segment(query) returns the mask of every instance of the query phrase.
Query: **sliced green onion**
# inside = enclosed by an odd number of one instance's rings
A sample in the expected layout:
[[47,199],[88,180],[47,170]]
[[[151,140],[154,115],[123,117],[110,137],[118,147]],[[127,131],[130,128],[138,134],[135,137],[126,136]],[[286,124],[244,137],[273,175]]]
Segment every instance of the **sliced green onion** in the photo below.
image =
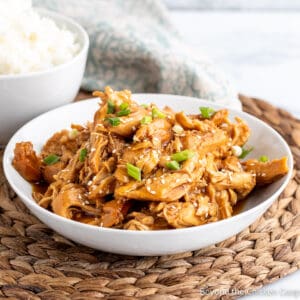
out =
[[127,170],[127,172],[129,176],[138,181],[141,181],[141,172],[140,168],[137,167],[129,163],[126,164]]
[[145,125],[146,124],[150,124],[152,121],[152,117],[150,116],[144,116],[141,121],[141,124]]
[[269,161],[269,157],[265,155],[262,155],[259,159],[259,161],[264,163]]
[[176,154],[171,155],[171,159],[176,161],[178,162],[182,162],[194,156],[194,152],[191,151],[187,149],[185,150],[184,150],[180,152],[174,153]]
[[238,157],[241,159],[245,158],[247,155],[253,151],[254,147],[247,148],[243,147],[242,148],[242,154]]
[[117,116],[121,117],[122,116],[126,116],[130,114],[131,112],[131,110],[129,109],[123,109],[125,110],[120,110],[117,114]]
[[148,108],[150,106],[147,104],[141,104],[140,106],[144,108]]
[[165,118],[166,116],[165,114],[158,109],[157,108],[153,108],[152,111],[152,118]]
[[108,99],[107,106],[107,114],[113,114],[115,111],[115,106],[113,102],[109,100]]
[[203,118],[207,118],[207,119],[211,118],[211,117],[215,112],[215,110],[209,107],[199,107],[199,109]]
[[129,104],[125,102],[123,102],[119,107],[119,108],[121,111],[127,109],[129,106]]
[[60,157],[54,154],[51,154],[49,155],[45,158],[44,158],[43,162],[48,165],[52,165],[56,163],[60,160]]
[[119,118],[117,117],[113,117],[112,118],[108,118],[104,119],[106,120],[113,126],[118,126],[121,122]]
[[79,156],[79,160],[80,162],[84,162],[85,159],[87,155],[87,150],[88,149],[85,148],[81,149]]
[[171,170],[176,170],[180,169],[180,166],[178,162],[174,160],[171,161],[166,163],[167,168]]

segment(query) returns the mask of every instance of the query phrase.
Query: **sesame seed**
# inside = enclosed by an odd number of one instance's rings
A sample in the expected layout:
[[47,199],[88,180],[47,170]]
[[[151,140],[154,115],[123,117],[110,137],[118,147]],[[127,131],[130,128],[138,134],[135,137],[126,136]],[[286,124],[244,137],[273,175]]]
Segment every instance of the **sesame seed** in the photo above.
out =
[[178,134],[183,132],[185,130],[179,125],[177,124],[173,126],[172,129],[174,132]]

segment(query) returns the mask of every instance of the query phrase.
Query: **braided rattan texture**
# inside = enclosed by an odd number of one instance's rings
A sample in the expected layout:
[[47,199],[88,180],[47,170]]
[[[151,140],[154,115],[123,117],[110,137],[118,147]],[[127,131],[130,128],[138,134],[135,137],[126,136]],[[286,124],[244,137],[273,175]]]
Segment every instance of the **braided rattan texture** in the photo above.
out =
[[281,133],[290,145],[295,159],[294,176],[282,195],[264,215],[248,228],[239,234],[216,245],[196,251],[161,257],[132,257],[109,254],[74,244],[48,228],[31,215],[8,185],[1,169],[0,176],[0,298],[21,299],[114,299],[151,299],[155,300],[188,299],[234,299],[240,294],[249,293],[300,268],[300,122],[284,110],[276,108],[261,100],[240,96],[244,110],[264,120]]

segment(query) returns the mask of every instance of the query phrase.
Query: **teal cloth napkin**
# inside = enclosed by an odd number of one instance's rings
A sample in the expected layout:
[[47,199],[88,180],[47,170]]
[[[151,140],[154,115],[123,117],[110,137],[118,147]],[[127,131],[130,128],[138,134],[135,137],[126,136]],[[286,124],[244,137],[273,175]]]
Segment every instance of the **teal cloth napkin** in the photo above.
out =
[[86,71],[82,84],[82,88],[89,91],[100,89],[109,84],[115,90],[127,88],[136,93],[141,92],[153,92],[192,96],[210,100],[233,107],[241,107],[236,92],[218,67],[217,67],[203,55],[196,52],[187,45],[174,28],[170,20],[167,10],[159,0],[33,0],[34,6],[50,9],[71,17],[82,25],[88,32],[90,39],[90,47]]

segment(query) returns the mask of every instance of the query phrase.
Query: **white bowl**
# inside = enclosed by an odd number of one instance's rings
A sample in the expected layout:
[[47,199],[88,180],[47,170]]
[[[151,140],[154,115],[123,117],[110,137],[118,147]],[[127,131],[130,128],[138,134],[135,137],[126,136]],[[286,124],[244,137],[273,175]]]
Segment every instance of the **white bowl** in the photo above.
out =
[[[21,128],[12,138],[6,147],[3,164],[6,177],[13,188],[31,212],[43,222],[56,231],[69,239],[90,247],[109,252],[133,255],[162,255],[194,250],[214,244],[238,233],[256,220],[259,216],[263,214],[283,190],[291,177],[293,166],[292,156],[289,147],[280,135],[270,127],[258,119],[243,112],[229,109],[231,117],[238,116],[244,119],[253,131],[248,144],[255,147],[253,151],[249,157],[258,157],[265,154],[272,159],[287,156],[288,160],[289,173],[281,179],[253,194],[247,200],[242,212],[228,219],[205,225],[181,229],[150,231],[136,231],[105,228],[79,223],[59,216],[39,206],[31,196],[32,190],[31,185],[21,177],[12,165],[13,151],[16,143],[22,141],[32,141],[35,149],[39,151],[44,143],[54,132],[69,127],[71,123],[85,124],[87,120],[92,120],[94,112],[98,109],[98,99],[93,99],[60,107],[44,114],[34,119]],[[188,113],[198,112],[198,106],[208,106],[218,109],[223,108],[210,102],[188,97],[156,94],[137,94],[132,97],[140,103],[156,103],[161,107],[167,105],[178,111],[183,110]]]
[[56,13],[44,10],[38,10],[41,15],[46,16],[54,20],[59,27],[64,27],[74,33],[80,46],[80,50],[78,54],[68,62],[43,71],[23,74],[0,75],[0,145],[5,144],[17,129],[26,122],[41,113],[70,102],[74,99],[80,87],[84,72],[89,44],[89,39],[87,34],[81,26],[72,20]]

